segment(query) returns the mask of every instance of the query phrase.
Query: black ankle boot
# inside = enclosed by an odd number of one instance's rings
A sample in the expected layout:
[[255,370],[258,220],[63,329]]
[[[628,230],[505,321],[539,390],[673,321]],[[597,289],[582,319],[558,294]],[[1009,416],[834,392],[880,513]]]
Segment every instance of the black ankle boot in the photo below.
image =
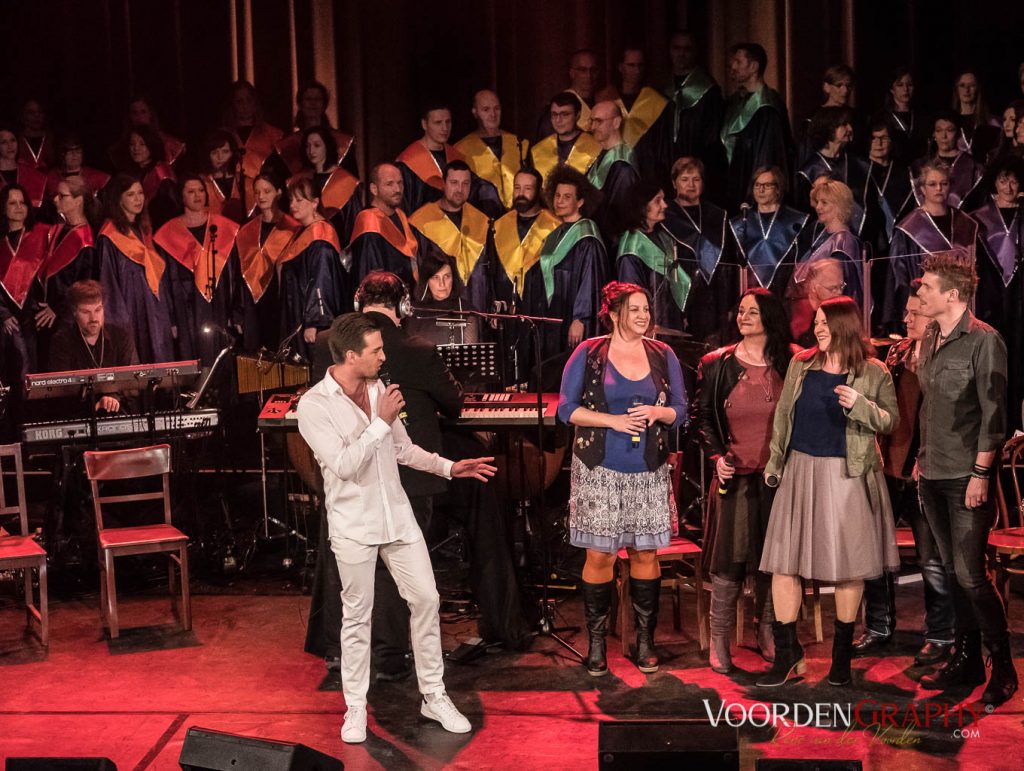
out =
[[957,635],[953,653],[944,665],[940,666],[936,671],[921,678],[920,683],[925,689],[944,690],[953,687],[965,685],[974,686],[985,682],[986,677],[981,648],[981,639],[979,630]]
[[832,663],[827,679],[829,684],[835,686],[845,686],[851,682],[851,671],[850,666],[853,651],[852,644],[855,623],[851,622],[842,622],[836,619],[835,626],[832,655]]
[[799,675],[803,674],[806,668],[803,649],[797,638],[796,631],[796,622],[783,623],[775,621],[773,625],[775,648],[775,657],[772,667],[760,678],[756,682],[757,686],[764,687],[782,686],[793,674]]
[[582,662],[591,676],[602,676],[608,673],[606,654],[606,640],[612,595],[615,585],[615,581],[597,584],[583,581],[582,585],[585,615],[589,637],[589,648],[587,658]]
[[1011,655],[1009,637],[1007,636],[996,642],[989,642],[987,646],[990,652],[992,673],[987,686],[981,698],[984,704],[998,706],[1009,700],[1018,689],[1018,678]]
[[661,578],[649,579],[638,579],[630,577],[630,594],[635,615],[636,631],[636,647],[635,662],[641,672],[650,673],[658,671],[659,665],[658,659],[654,646],[654,634],[658,618],[658,608],[661,582]]

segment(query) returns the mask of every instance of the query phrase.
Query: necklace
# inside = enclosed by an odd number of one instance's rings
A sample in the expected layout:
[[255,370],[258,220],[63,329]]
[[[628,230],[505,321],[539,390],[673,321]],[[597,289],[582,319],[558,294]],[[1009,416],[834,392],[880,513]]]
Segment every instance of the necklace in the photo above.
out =
[[[764,368],[764,379],[755,382],[745,367],[742,378],[758,385],[764,396],[765,402],[769,403],[773,401],[773,386],[771,376],[771,369],[762,353],[762,361],[759,365],[751,361],[752,357],[743,345],[743,340],[737,346],[736,351],[737,357],[747,362],[751,367]],[[741,350],[747,355],[746,360],[739,356]]]
[[767,231],[764,228],[762,212],[758,212],[758,223],[762,234],[763,240],[767,241],[770,233],[775,223],[778,213],[781,208],[781,206],[773,212]]
[[94,368],[98,369],[102,367],[102,363],[104,359],[105,341],[105,335],[101,327],[99,339],[100,350],[99,359],[97,360],[92,351],[92,347],[88,343],[79,326],[78,331],[93,364]]

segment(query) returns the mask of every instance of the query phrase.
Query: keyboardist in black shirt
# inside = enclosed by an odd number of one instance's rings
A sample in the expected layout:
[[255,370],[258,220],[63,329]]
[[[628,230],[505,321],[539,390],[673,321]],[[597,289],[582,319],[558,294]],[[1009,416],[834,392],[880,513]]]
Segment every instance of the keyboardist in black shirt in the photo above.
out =
[[[103,288],[97,281],[86,280],[73,283],[67,294],[67,301],[72,310],[74,322],[64,326],[55,333],[50,345],[49,372],[59,372],[127,366],[139,363],[132,335],[122,328],[104,323]],[[99,414],[112,414],[130,411],[130,397],[122,392],[98,395],[92,408]],[[65,413],[60,417],[71,417]],[[71,405],[65,404],[66,408],[71,409]]]

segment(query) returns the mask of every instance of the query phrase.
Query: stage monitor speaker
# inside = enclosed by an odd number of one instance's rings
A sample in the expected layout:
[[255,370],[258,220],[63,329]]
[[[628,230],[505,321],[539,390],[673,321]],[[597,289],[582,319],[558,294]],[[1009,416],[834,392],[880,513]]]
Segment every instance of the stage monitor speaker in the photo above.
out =
[[341,761],[301,744],[245,737],[196,727],[188,728],[179,761],[182,771],[284,771],[341,771],[344,767]]
[[83,758],[35,757],[11,757],[6,760],[5,771],[118,771],[115,763],[109,759],[104,757]]
[[861,760],[830,760],[759,758],[755,765],[756,771],[862,771],[863,767]]
[[696,768],[706,771],[739,771],[738,730],[723,724],[715,728],[703,720],[646,720],[601,722],[599,728],[599,743],[598,756],[600,769],[619,769],[633,771],[653,771],[663,769]]

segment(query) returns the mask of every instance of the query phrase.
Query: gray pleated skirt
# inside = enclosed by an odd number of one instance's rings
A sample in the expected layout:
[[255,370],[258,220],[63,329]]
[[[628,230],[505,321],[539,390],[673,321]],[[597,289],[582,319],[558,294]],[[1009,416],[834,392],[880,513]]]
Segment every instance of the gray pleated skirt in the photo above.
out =
[[791,450],[772,508],[759,569],[769,573],[833,582],[875,578],[900,567],[892,513],[882,471],[877,469],[859,477],[846,476],[845,459],[838,457],[815,457]]

